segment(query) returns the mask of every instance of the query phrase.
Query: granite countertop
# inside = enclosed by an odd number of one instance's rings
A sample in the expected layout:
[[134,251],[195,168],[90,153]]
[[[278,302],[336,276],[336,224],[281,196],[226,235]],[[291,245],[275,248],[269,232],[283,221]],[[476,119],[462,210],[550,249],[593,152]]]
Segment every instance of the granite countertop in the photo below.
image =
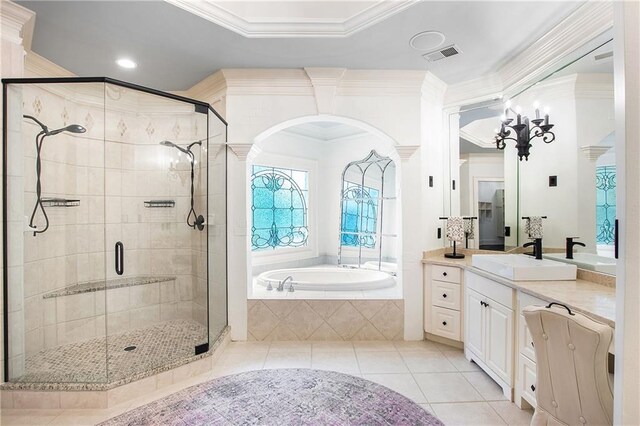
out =
[[471,255],[467,255],[464,259],[448,259],[441,256],[426,257],[421,262],[428,264],[459,267],[507,286],[547,301],[565,304],[571,309],[580,312],[615,328],[615,287],[600,284],[582,279],[570,281],[513,281],[479,269],[471,266]]

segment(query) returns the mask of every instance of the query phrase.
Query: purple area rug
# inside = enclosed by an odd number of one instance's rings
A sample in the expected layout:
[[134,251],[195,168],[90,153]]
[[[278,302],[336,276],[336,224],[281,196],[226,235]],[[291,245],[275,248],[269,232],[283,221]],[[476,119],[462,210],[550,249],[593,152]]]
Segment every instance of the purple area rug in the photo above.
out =
[[120,415],[100,424],[100,426],[129,425],[356,425],[418,425],[443,426],[442,422],[409,399],[394,391],[367,380],[341,373],[307,369],[277,369],[252,371],[219,378],[191,387]]

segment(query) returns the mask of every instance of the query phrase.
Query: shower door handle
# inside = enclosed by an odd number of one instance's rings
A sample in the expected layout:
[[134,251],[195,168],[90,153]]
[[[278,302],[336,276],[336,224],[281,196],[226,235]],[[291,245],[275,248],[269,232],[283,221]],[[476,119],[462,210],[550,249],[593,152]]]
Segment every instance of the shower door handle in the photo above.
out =
[[122,242],[118,241],[115,245],[115,270],[117,275],[122,275],[124,272],[124,246]]

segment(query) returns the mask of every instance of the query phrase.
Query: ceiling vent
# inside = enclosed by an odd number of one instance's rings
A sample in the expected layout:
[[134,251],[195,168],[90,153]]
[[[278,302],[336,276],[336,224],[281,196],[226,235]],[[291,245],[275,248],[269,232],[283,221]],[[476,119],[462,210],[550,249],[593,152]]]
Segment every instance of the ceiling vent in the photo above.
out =
[[594,58],[595,62],[600,61],[612,58],[613,57],[613,53],[614,52],[611,51],[607,52],[595,55]]
[[443,48],[432,52],[424,54],[423,56],[427,61],[432,62],[438,61],[442,59],[457,55],[461,52],[459,48],[455,45],[451,45]]

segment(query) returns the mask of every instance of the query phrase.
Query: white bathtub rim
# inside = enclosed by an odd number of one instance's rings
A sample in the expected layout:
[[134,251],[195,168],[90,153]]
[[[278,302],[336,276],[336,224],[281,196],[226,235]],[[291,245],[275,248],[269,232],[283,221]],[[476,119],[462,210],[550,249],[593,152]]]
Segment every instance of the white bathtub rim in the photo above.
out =
[[[257,276],[256,283],[261,286],[266,287],[270,282],[275,291],[280,281],[288,276],[293,276],[293,282],[294,290],[311,291],[345,291],[372,290],[390,288],[396,285],[396,280],[388,273],[366,269],[355,269],[335,267],[336,268],[318,267],[310,268],[294,268],[278,269],[261,273]],[[350,277],[359,276],[363,278],[360,280],[329,280],[320,278],[323,274],[328,275]],[[312,282],[299,279],[296,279],[295,275],[306,274],[314,274],[318,274],[318,282]],[[277,274],[277,278],[272,276]],[[285,286],[288,290],[289,285]]]

